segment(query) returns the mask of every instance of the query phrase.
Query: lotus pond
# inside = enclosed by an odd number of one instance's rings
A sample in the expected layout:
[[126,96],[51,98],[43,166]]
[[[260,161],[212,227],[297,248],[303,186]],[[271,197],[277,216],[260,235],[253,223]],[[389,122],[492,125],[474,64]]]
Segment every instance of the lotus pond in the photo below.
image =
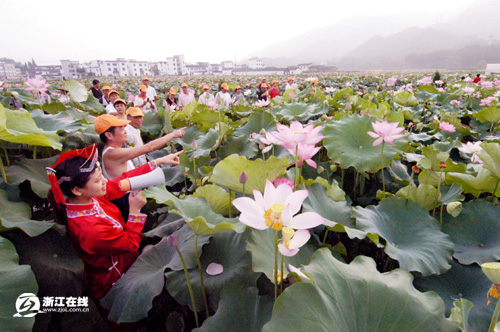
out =
[[[227,82],[231,90],[241,84],[246,98],[233,105],[206,106],[193,102],[177,113],[162,108],[168,90],[185,82],[180,78],[154,78],[151,84],[159,92],[158,113],[146,113],[142,131],[145,142],[185,126],[187,135],[147,157],[155,158],[175,149],[184,149],[179,167],[170,167],[167,183],[146,189],[148,218],[140,257],[100,303],[110,310],[109,319],[119,323],[134,323],[144,331],[488,331],[499,295],[480,265],[500,260],[500,76],[487,76],[478,84],[462,81],[459,74],[442,74],[438,81],[425,74],[335,74],[298,78],[299,89],[283,91],[287,78],[279,78],[281,94],[267,105],[257,102],[257,79],[253,77],[189,77],[184,79],[198,95],[204,83],[215,93],[222,82]],[[91,302],[89,313],[47,313],[28,318],[14,317],[17,297],[23,293],[35,293],[38,298],[80,296],[84,295],[83,264],[71,246],[63,228],[55,223],[46,199],[49,186],[45,168],[53,164],[61,152],[101,142],[93,129],[93,116],[104,113],[104,108],[88,91],[88,82],[55,81],[0,84],[0,140],[2,144],[0,199],[0,322],[2,331],[106,331],[105,324]],[[139,80],[103,78],[101,82],[119,90],[123,99],[130,99],[138,92]],[[17,110],[8,105],[15,91],[24,108]],[[314,89],[310,83],[317,79],[320,87]]]

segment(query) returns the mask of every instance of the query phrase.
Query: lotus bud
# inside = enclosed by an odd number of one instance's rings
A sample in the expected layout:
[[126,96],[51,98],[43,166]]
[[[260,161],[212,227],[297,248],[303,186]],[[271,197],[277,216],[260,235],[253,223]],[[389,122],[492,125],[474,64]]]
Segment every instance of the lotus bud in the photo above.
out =
[[265,135],[266,134],[266,130],[264,128],[258,133],[261,135]]
[[195,151],[196,151],[198,147],[195,139],[194,138],[191,144],[192,150]]
[[463,207],[461,202],[459,202],[455,201],[450,203],[446,206],[447,212],[451,215],[456,218],[462,211],[462,209]]
[[245,184],[246,183],[248,179],[248,176],[244,171],[240,174],[239,179],[239,180],[241,184]]
[[449,153],[443,152],[441,152],[437,154],[437,159],[441,162],[445,162],[449,157]]
[[327,121],[327,119],[328,119],[326,114],[324,114],[321,116],[321,120],[323,121]]
[[322,166],[318,166],[317,169],[318,174],[322,174],[324,172],[324,168]]
[[330,164],[330,169],[332,172],[336,172],[338,167],[337,166],[336,164],[332,164],[331,166]]
[[490,262],[481,264],[482,272],[490,279],[490,281],[494,284],[500,285],[500,262]]
[[421,169],[430,169],[432,167],[432,163],[431,162],[428,158],[424,157],[417,162],[417,167]]
[[173,235],[169,235],[167,238],[167,245],[173,247],[177,247],[179,244],[180,240],[177,236]]
[[415,174],[419,174],[420,173],[420,169],[417,165],[413,165],[415,166],[412,166],[412,170]]

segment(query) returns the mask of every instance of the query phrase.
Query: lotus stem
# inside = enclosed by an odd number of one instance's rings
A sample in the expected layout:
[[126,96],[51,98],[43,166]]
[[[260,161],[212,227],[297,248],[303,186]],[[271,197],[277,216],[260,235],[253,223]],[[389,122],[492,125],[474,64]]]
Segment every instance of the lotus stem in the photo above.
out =
[[498,299],[497,302],[492,318],[488,331],[489,332],[494,332],[494,330],[500,314],[500,302]]
[[175,246],[176,250],[182,262],[183,266],[190,296],[193,309],[195,317],[196,326],[199,327],[199,321],[198,317],[197,308],[191,283],[186,263],[182,254],[178,247],[179,246]]
[[232,210],[231,212],[232,207],[231,192],[230,188],[229,190],[229,218],[232,218]]
[[243,190],[243,196],[245,197],[246,196],[245,193],[245,183],[242,184]]
[[326,229],[323,240],[323,245],[325,245],[327,237],[327,235],[329,231],[330,230]]
[[[435,198],[435,205],[437,205],[438,199],[440,193],[440,189],[441,181],[443,173],[443,168],[441,168],[439,178],[437,189],[436,195]],[[433,218],[435,214],[435,209],[434,207],[433,214]]]
[[204,302],[206,312],[206,316],[209,317],[210,315],[207,299],[205,290],[204,286],[203,271],[201,263],[199,254],[198,253],[197,244],[198,240],[198,236],[199,235],[195,234],[194,244],[194,248],[198,266],[200,277],[200,285]]
[[358,174],[360,178],[359,185],[360,183],[360,196],[362,196],[364,192],[365,182],[365,180],[364,173],[360,173]]
[[194,189],[196,192],[197,186],[196,165],[195,158],[193,155],[193,168],[194,184]]
[[7,165],[8,166],[10,166],[10,162],[6,148],[3,141],[1,141],[2,143],[2,147],[5,154]]
[[283,291],[283,283],[285,267],[284,257],[282,254],[281,259],[281,276],[280,293],[284,292]]
[[33,151],[33,160],[36,160],[37,151],[37,147],[35,144]]
[[295,177],[294,186],[294,190],[297,190],[298,184],[298,151],[298,145],[297,143],[296,150],[296,155],[294,156],[295,162]]
[[442,228],[443,218],[442,220],[443,212],[444,204],[441,204],[440,211],[440,230],[442,230]]
[[4,182],[8,184],[6,174],[2,159],[0,157],[0,171]]
[[384,154],[383,156],[385,141],[383,141],[382,144],[381,162],[381,172],[383,188],[383,192],[385,193],[385,184],[384,167]]
[[279,253],[278,248],[278,232],[279,231],[275,230],[275,259],[274,282],[274,295],[275,301],[278,296],[278,257]]
[[500,180],[500,179],[498,179],[495,186],[493,193],[493,196],[496,196],[496,194],[495,194],[499,184]]

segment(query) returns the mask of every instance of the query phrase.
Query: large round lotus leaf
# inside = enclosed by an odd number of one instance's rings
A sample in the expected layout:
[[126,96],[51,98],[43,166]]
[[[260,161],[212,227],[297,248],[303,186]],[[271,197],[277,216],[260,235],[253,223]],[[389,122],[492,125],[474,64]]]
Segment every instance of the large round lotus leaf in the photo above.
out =
[[317,250],[310,265],[304,267],[304,271],[312,275],[315,283],[298,283],[291,286],[276,300],[271,321],[264,326],[263,332],[289,331],[342,332],[351,331],[366,332],[409,331],[458,331],[456,325],[445,318],[445,305],[436,293],[420,293],[412,285],[412,276],[406,271],[399,269],[382,274],[377,271],[375,262],[370,257],[358,256],[349,265],[336,260],[327,248]]
[[31,220],[32,211],[29,205],[23,202],[13,202],[8,200],[6,191],[0,189],[0,231],[4,231],[9,229],[18,228],[22,230],[30,236],[38,236],[54,226],[54,222],[45,221]]
[[453,302],[458,301],[462,298],[471,301],[474,305],[469,314],[469,331],[487,331],[494,309],[494,305],[487,306],[487,299],[486,295],[492,284],[490,280],[484,275],[480,267],[474,264],[467,266],[461,265],[455,259],[452,263],[452,268],[444,274],[426,277],[416,276],[413,282],[416,288],[422,291],[435,291],[444,301],[446,306],[447,316],[451,311],[454,306]]
[[[248,287],[254,285],[259,275],[252,270],[250,254],[245,248],[245,240],[249,231],[240,234],[232,232],[226,232],[213,235],[209,244],[204,247],[201,256],[201,263],[203,271],[204,286],[208,295],[209,306],[214,310],[219,302],[222,290],[228,285],[237,282]],[[165,273],[166,279],[166,287],[169,293],[182,305],[187,305],[192,308],[191,302],[184,271],[168,271]],[[204,307],[200,284],[199,271],[197,267],[189,270],[189,274],[194,293],[198,311],[205,312]],[[222,264],[224,271],[220,274],[211,276],[206,273],[206,267],[212,263]]]
[[255,287],[250,287],[238,282],[234,282],[229,284],[222,290],[221,297],[216,313],[204,321],[201,327],[193,330],[193,332],[207,332],[220,331],[243,332],[260,332],[263,326],[271,317],[274,301],[273,296],[267,295],[259,296],[259,290]]
[[209,204],[202,198],[188,196],[181,200],[175,201],[173,206],[170,210],[170,212],[181,216],[196,234],[201,235],[209,235],[229,230],[233,230],[239,233],[243,232],[245,229],[245,225],[239,222],[237,218],[226,218],[214,212]]
[[460,173],[454,172],[446,173],[446,184],[450,184],[455,183],[459,185],[463,188],[464,193],[469,193],[477,197],[482,193],[488,192],[489,193],[494,193],[495,196],[500,196],[500,185],[497,186],[498,178],[490,171],[482,166],[479,166],[478,174]]
[[279,111],[279,115],[287,121],[291,121],[295,120],[306,121],[313,116],[316,115],[316,107],[314,104],[300,103],[292,103],[283,105]]
[[[164,272],[166,268],[178,271],[183,269],[182,262],[175,248],[167,245],[167,238],[163,238],[160,242],[148,250],[142,253],[126,273],[116,283],[101,301],[102,305],[110,310],[108,317],[112,321],[120,323],[130,322],[134,322],[146,317],[148,312],[152,307],[154,297],[161,293],[164,286]],[[196,264],[196,258],[194,248],[194,234],[186,225],[173,234],[179,238],[179,243],[178,248],[182,253],[188,268],[193,268]],[[209,242],[209,237],[198,237],[198,252],[201,252],[202,246]]]
[[75,297],[82,296],[84,285],[84,278],[83,263],[77,255],[67,236],[61,236],[55,229],[50,229],[41,235],[35,237],[31,237],[18,230],[3,233],[9,240],[13,242],[19,255],[21,264],[29,264],[35,274],[39,288],[38,297],[49,296],[71,296]]
[[233,193],[231,193],[231,198],[229,192],[220,187],[216,185],[204,185],[206,186],[199,187],[192,196],[195,197],[203,197],[205,200],[211,207],[215,213],[222,215],[228,215],[231,207],[232,211],[236,209],[229,204],[235,198]]
[[475,113],[474,112],[472,116],[478,120],[482,123],[488,122],[497,124],[500,120],[500,109],[494,106],[490,106],[492,107],[483,108],[485,109]]
[[28,293],[37,294],[38,288],[35,277],[29,265],[19,265],[19,259],[14,246],[11,242],[0,236],[0,257],[2,257],[0,261],[0,325],[5,332],[24,331],[30,331],[35,321],[35,317],[13,317],[17,313],[16,302],[19,296],[24,293]]
[[57,150],[62,150],[62,145],[59,140],[57,133],[43,130],[38,127],[28,111],[21,109],[17,110],[13,110],[5,108],[0,103],[0,140],[15,143],[26,144],[38,146],[44,146],[51,147]]
[[234,134],[236,136],[249,136],[253,133],[260,133],[263,128],[267,132],[276,131],[276,123],[273,116],[267,112],[254,112],[249,116],[248,121],[243,127],[236,128]]
[[49,158],[33,160],[34,159],[24,159],[17,161],[11,166],[5,168],[8,182],[10,184],[18,185],[28,179],[29,179],[33,191],[38,195],[43,198],[47,197],[47,193],[50,188],[49,179],[48,181],[47,173],[45,168],[55,164],[59,156]]
[[237,137],[233,136],[226,141],[220,149],[221,157],[223,159],[233,154],[237,154],[241,156],[244,156],[250,159],[254,158],[258,152],[258,144],[251,142],[247,136],[241,136]]
[[351,205],[345,201],[335,202],[327,195],[326,188],[320,184],[316,183],[306,189],[310,192],[303,204],[303,212],[315,212],[321,215],[326,220],[324,225],[333,231],[340,232],[346,232],[350,238],[358,238],[362,239],[366,237],[367,233],[356,229],[355,220],[351,216]]
[[73,100],[79,103],[81,103],[87,101],[88,97],[88,92],[85,86],[79,82],[74,80],[69,80],[67,81],[63,81],[63,83],[66,89]]
[[400,105],[403,106],[413,106],[418,105],[418,101],[416,97],[412,93],[405,91],[401,92],[400,92],[395,96],[394,101],[395,103]]
[[408,271],[417,271],[425,275],[438,274],[443,273],[449,269],[454,247],[448,235],[441,232],[437,220],[431,217],[426,209],[416,202],[397,197],[383,199],[378,206],[369,206],[368,208],[356,207],[353,211],[358,229],[362,229],[369,232],[378,234],[387,241],[385,252],[392,258],[399,261],[400,267]]
[[431,210],[442,205],[439,194],[436,201],[436,194],[438,193],[438,189],[431,185],[430,184],[420,183],[418,187],[411,185],[401,188],[396,194],[396,196],[412,200],[418,203],[423,206],[428,210]]
[[[252,253],[252,269],[256,272],[263,272],[270,280],[274,280],[273,270],[275,269],[275,231],[270,228],[263,230],[258,230],[252,229],[252,233],[247,240],[247,250]],[[298,253],[294,256],[284,258],[286,268],[290,264],[297,267],[309,263],[313,253],[319,246],[319,245],[313,236],[312,238],[308,243],[301,247]],[[279,261],[278,266],[281,262],[281,255],[278,251],[279,257]],[[281,232],[278,232],[278,241],[281,237]],[[277,268],[281,270],[281,266]]]
[[151,112],[146,112],[144,115],[143,121],[142,125],[140,129],[142,133],[148,134],[154,136],[159,135],[162,129],[163,128],[161,119],[158,114]]
[[36,109],[31,111],[31,115],[37,126],[37,127],[46,131],[57,132],[67,132],[76,131],[81,128],[81,123],[76,119],[64,111],[56,114],[56,115],[45,114],[41,109]]
[[500,144],[496,143],[484,143],[486,144],[481,144],[482,150],[477,153],[478,157],[483,161],[483,167],[487,169],[493,173],[497,178],[500,178]]
[[[185,130],[185,137],[175,139],[171,142],[182,144],[183,148],[189,147],[189,152],[186,152],[189,158],[198,158],[203,156],[206,157],[210,155],[210,150],[217,146],[218,133],[215,129],[210,129],[208,133],[203,133],[199,131],[196,127],[190,127]],[[195,140],[197,148],[194,152],[192,146],[193,140]]]
[[214,128],[216,124],[220,121],[221,122],[227,122],[229,121],[228,117],[224,113],[224,112],[220,110],[218,111],[214,111],[209,109],[204,105],[202,109],[200,105],[200,109],[197,109],[196,111],[190,119],[190,121],[197,125],[199,129],[203,132],[207,132],[210,128]]
[[248,180],[245,185],[245,194],[251,194],[254,189],[263,192],[265,187],[266,179],[272,181],[289,166],[288,159],[279,159],[273,156],[266,160],[259,159],[253,160],[249,160],[245,157],[234,154],[224,159],[217,164],[214,169],[210,181],[223,187],[239,192],[243,191],[242,185],[239,180],[240,175],[243,171],[247,174]]
[[373,146],[374,139],[367,134],[368,131],[373,131],[372,122],[379,120],[368,116],[353,115],[330,123],[325,126],[324,133],[325,138],[323,142],[328,152],[329,157],[335,162],[339,163],[341,168],[347,169],[352,166],[359,172],[366,172],[375,173],[383,167],[390,165],[395,156],[408,146],[408,138],[406,137],[394,141],[394,145],[384,144],[384,163],[382,164],[381,156],[382,150],[382,144],[377,146]]
[[463,209],[461,214],[455,218],[447,214],[443,216],[443,232],[449,234],[455,246],[455,252],[454,257],[462,264],[468,265],[474,263],[480,264],[500,260],[500,225],[499,221],[500,211],[500,207],[489,202],[481,200],[475,200],[463,204]]

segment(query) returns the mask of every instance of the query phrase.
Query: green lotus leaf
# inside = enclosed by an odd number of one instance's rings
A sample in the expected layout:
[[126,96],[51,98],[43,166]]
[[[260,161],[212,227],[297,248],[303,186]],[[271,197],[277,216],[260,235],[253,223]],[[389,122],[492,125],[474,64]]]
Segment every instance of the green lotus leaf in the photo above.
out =
[[140,129],[142,133],[148,134],[152,136],[156,136],[160,134],[163,128],[162,121],[159,115],[155,113],[151,112],[147,112],[145,113],[144,114],[144,119],[142,125]]
[[245,136],[249,136],[253,133],[260,133],[263,128],[267,132],[276,131],[276,123],[273,116],[267,112],[253,112],[249,117],[247,122],[244,126],[235,129],[234,135],[237,136],[243,135]]
[[493,173],[497,178],[500,178],[500,143],[481,143],[482,150],[477,153],[477,154],[483,163],[483,167],[487,169]]
[[455,183],[454,183],[450,186],[443,186],[443,184],[440,188],[441,194],[440,200],[445,204],[449,204],[455,201],[462,201],[464,200],[464,196],[462,194],[463,190],[460,186]]
[[80,102],[73,102],[73,101],[67,104],[68,106],[72,106],[80,110],[91,113],[95,115],[97,115],[101,114],[105,112],[105,108],[104,107],[93,95],[89,93],[87,97],[86,101]]
[[[216,148],[219,134],[216,130],[211,128],[207,133],[203,133],[199,131],[196,127],[190,127],[186,128],[184,137],[172,140],[172,142],[181,144],[185,148],[190,147],[190,151],[186,151],[186,153],[190,159],[194,157],[194,158],[205,157],[209,156],[212,149]],[[198,148],[194,152],[192,149],[192,145],[194,139]]]
[[226,218],[214,212],[211,207],[203,198],[197,197],[192,197],[188,196],[181,200],[177,200],[174,205],[170,210],[170,212],[180,215],[197,235],[210,235],[230,230],[240,233],[244,231],[245,225],[239,222],[237,218]]
[[436,139],[436,136],[434,135],[430,135],[426,133],[421,133],[415,134],[417,133],[411,133],[409,137],[409,140],[412,142],[421,142],[425,143],[430,142],[434,139]]
[[[177,121],[182,120],[187,118],[191,118],[194,112],[199,106],[204,106],[195,101],[194,101],[183,107],[182,111],[178,111],[174,112],[171,113],[171,117],[172,121]],[[181,126],[177,126],[175,127],[179,127]]]
[[[258,230],[252,229],[251,235],[247,238],[247,250],[251,252],[252,256],[252,270],[255,272],[263,272],[269,280],[273,281],[274,279],[273,271],[275,268],[275,231],[270,228],[263,230]],[[304,264],[308,264],[314,251],[319,247],[319,245],[313,236],[312,239],[305,245],[301,247],[298,253],[294,256],[288,257],[284,257],[285,267],[289,264],[298,267]],[[281,258],[279,258],[279,262],[281,262]],[[278,235],[279,239],[282,236]],[[282,258],[281,254],[278,255]]]
[[232,332],[260,332],[264,324],[270,320],[273,308],[274,298],[269,295],[259,295],[258,289],[254,287],[249,287],[237,281],[226,286],[222,291],[220,301],[216,313],[205,320],[200,328],[191,330],[195,332],[225,331],[229,326]]
[[[165,284],[164,271],[168,268],[176,271],[183,270],[183,266],[180,258],[175,248],[167,245],[167,238],[163,238],[160,242],[148,250],[143,252],[125,274],[116,283],[101,301],[102,306],[111,310],[107,318],[117,323],[135,322],[147,316],[149,311],[153,305],[153,299],[160,294],[163,289]],[[178,247],[182,254],[188,268],[191,269],[197,264],[194,248],[194,234],[186,225],[173,234],[179,238],[179,243]],[[200,253],[203,246],[209,242],[209,237],[198,237],[197,248]]]
[[[200,258],[202,269],[204,284],[208,297],[209,306],[214,309],[217,308],[222,290],[228,285],[237,283],[245,287],[254,286],[260,274],[252,272],[250,253],[245,250],[245,243],[249,230],[245,232],[240,234],[232,232],[221,233],[213,235],[209,244],[204,247]],[[166,279],[166,287],[168,291],[180,304],[192,307],[184,271],[166,271],[165,275]],[[200,285],[200,277],[197,265],[195,268],[189,270],[190,279],[199,312],[205,312]],[[208,275],[205,270],[211,262],[223,265],[223,273],[216,275]]]
[[418,105],[418,101],[414,94],[406,91],[402,91],[404,92],[400,92],[395,96],[394,101],[395,103],[400,105],[403,106],[414,106]]
[[314,255],[311,263],[304,267],[304,271],[312,275],[315,283],[297,283],[287,288],[281,296],[276,300],[271,321],[264,326],[262,332],[281,331],[308,331],[323,332],[368,331],[372,332],[401,331],[458,331],[456,325],[445,318],[445,308],[442,300],[434,292],[422,293],[416,290],[411,283],[413,277],[407,272],[400,269],[381,274],[377,271],[375,262],[370,257],[358,256],[348,265],[333,258],[329,250],[325,248],[318,250]]
[[3,233],[15,246],[20,258],[20,262],[30,265],[36,277],[39,289],[38,297],[51,296],[71,296],[75,297],[82,296],[84,291],[84,264],[78,256],[71,243],[68,236],[62,236],[56,229],[50,229],[37,237],[31,237],[18,230],[11,231]]
[[265,161],[261,159],[249,160],[245,157],[234,154],[219,162],[214,169],[210,181],[215,184],[219,185],[238,192],[242,192],[242,185],[239,180],[239,176],[243,172],[247,173],[248,179],[245,185],[245,194],[251,194],[254,189],[264,193],[266,179],[273,181],[281,173],[285,171],[289,164],[288,159],[279,159],[273,156]]
[[36,124],[37,127],[46,131],[57,132],[65,132],[76,131],[80,129],[81,125],[80,121],[74,118],[69,114],[65,112],[61,112],[54,115],[50,115],[44,114],[42,110],[36,109],[31,111],[31,115]]
[[0,140],[14,143],[27,144],[38,146],[44,146],[51,147],[57,150],[62,150],[62,145],[59,140],[59,136],[54,132],[45,131],[37,127],[35,122],[31,116],[30,113],[23,109],[17,110],[11,110],[3,107],[3,105],[0,105]]
[[6,191],[0,189],[0,232],[14,228],[18,228],[22,230],[31,237],[38,236],[54,226],[54,222],[45,221],[31,220],[32,212],[30,206],[23,202],[13,202],[8,200]]
[[436,200],[436,195],[439,190],[430,184],[420,183],[418,187],[411,185],[401,188],[396,194],[396,196],[408,199],[416,202],[423,206],[428,210],[431,210],[437,207],[441,206],[442,203],[440,199],[440,195],[437,196],[437,203]]
[[463,188],[464,193],[469,193],[477,197],[482,193],[487,192],[492,193],[496,196],[500,196],[500,185],[497,186],[498,178],[492,173],[484,167],[480,166],[478,171],[476,175],[471,174],[467,173],[457,173],[451,172],[446,174],[446,184],[450,184],[455,183],[459,185]]
[[366,133],[373,130],[371,123],[379,120],[368,116],[353,115],[330,123],[325,126],[324,133],[325,138],[323,142],[328,152],[328,156],[334,161],[339,163],[341,168],[347,169],[352,166],[359,172],[364,172],[375,173],[383,167],[389,166],[398,153],[402,153],[408,144],[408,138],[406,137],[394,141],[394,145],[384,144],[384,156],[383,165],[381,159],[382,145],[373,146],[374,139]]
[[85,86],[79,82],[74,80],[66,80],[68,81],[63,81],[63,83],[66,89],[71,97],[74,101],[79,103],[86,102],[88,98],[88,94],[89,94]]
[[326,195],[326,188],[319,184],[315,184],[307,188],[309,192],[309,194],[303,204],[303,212],[315,212],[322,216],[326,220],[324,225],[333,231],[340,232],[345,232],[351,238],[357,238],[362,239],[366,237],[367,233],[356,229],[355,221],[351,216],[351,207],[349,203],[345,201],[336,202]]
[[500,260],[500,239],[498,236],[500,229],[500,225],[497,218],[500,214],[500,207],[486,201],[480,200],[463,203],[463,208],[461,214],[455,218],[448,215],[443,216],[443,232],[449,234],[455,246],[455,252],[454,257],[462,264],[468,265],[474,263],[480,264]]
[[164,184],[161,184],[156,186],[147,188],[143,190],[143,196],[147,198],[153,198],[158,204],[172,205],[176,202],[180,200],[179,199],[169,192],[166,188]]
[[287,121],[291,121],[295,120],[306,121],[310,118],[315,115],[316,106],[314,104],[298,103],[293,103],[291,104],[286,104],[279,110],[279,114]]
[[[289,89],[285,91],[283,95],[283,98],[286,103],[289,103],[296,99],[298,94],[300,93],[300,90],[298,89]],[[293,98],[289,95],[292,94]]]
[[338,182],[334,179],[330,185],[330,182],[329,184],[327,179],[318,176],[316,179],[307,179],[304,183],[306,187],[309,187],[315,184],[319,184],[325,188],[326,188],[326,195],[331,198],[334,202],[346,201],[346,193],[342,190],[338,184]]
[[197,109],[196,111],[190,119],[190,121],[197,125],[201,132],[207,132],[210,128],[214,128],[216,124],[220,121],[224,123],[229,121],[229,119],[222,110],[218,111],[214,111],[203,105],[203,109]]
[[250,159],[254,158],[258,152],[258,145],[250,141],[247,136],[242,136],[236,137],[232,136],[224,143],[220,150],[221,154],[221,158],[223,159],[233,154],[237,154],[241,156],[244,156]]
[[416,202],[397,197],[383,199],[378,206],[370,206],[366,208],[354,207],[353,214],[356,219],[357,228],[373,233],[377,233],[387,241],[385,252],[392,258],[399,261],[400,267],[408,271],[417,271],[425,275],[438,274],[446,272],[450,267],[454,246],[448,235],[441,232],[437,220],[431,217],[426,209]]
[[8,183],[13,185],[17,185],[28,179],[34,192],[39,196],[43,198],[47,197],[47,193],[50,188],[49,179],[48,181],[47,173],[45,168],[55,164],[59,156],[55,156],[50,158],[33,160],[34,159],[21,159],[20,161],[16,161],[12,166],[6,168],[6,172]]
[[222,188],[216,185],[204,185],[206,186],[199,187],[192,196],[195,197],[203,197],[205,200],[211,207],[214,212],[224,216],[229,214],[230,207],[234,211],[236,209],[229,204],[234,198],[234,193],[231,193],[231,198],[229,198],[229,193]]
[[472,114],[472,116],[482,123],[486,123],[487,122],[497,124],[500,120],[500,109],[495,106],[491,106],[483,109],[480,111]]
[[38,294],[38,289],[37,282],[30,266],[25,264],[19,265],[19,259],[14,246],[11,242],[0,236],[0,257],[3,257],[0,261],[0,326],[2,326],[2,331],[8,332],[27,331],[31,331],[36,317],[13,317],[17,313],[16,306],[16,302],[19,296],[24,293]]
[[396,159],[392,161],[392,162],[388,168],[389,171],[393,180],[398,183],[402,185],[405,185],[409,184],[411,179],[409,173],[408,175],[408,170],[407,166],[403,164],[400,160]]
[[468,317],[469,331],[487,331],[494,309],[494,305],[486,306],[487,302],[486,295],[491,286],[491,282],[482,272],[481,268],[475,264],[467,266],[462,265],[454,260],[452,263],[452,268],[444,274],[426,277],[415,276],[414,283],[415,287],[421,291],[431,291],[435,292],[443,299],[446,306],[446,314],[450,314],[454,306],[453,302],[466,299],[474,303],[474,307],[470,311]]
[[42,104],[42,107],[43,111],[48,113],[51,114],[57,114],[65,111],[67,109],[66,108],[65,104],[57,101],[52,101],[54,102]]
[[[431,161],[431,165],[430,169],[433,171],[438,172],[442,171],[440,167],[439,168],[440,162],[438,155],[442,152],[438,149],[436,149],[432,146],[427,146],[422,149],[422,155]],[[466,165],[461,163],[455,163],[449,158],[446,162],[446,168],[443,169],[443,172],[465,172],[466,168]],[[454,145],[448,147],[451,149]]]
[[459,325],[459,327],[462,332],[467,332],[471,331],[469,328],[469,314],[474,305],[472,302],[466,299],[462,299],[459,301],[454,301],[453,304],[454,308],[450,310],[452,313],[449,320],[456,321]]

